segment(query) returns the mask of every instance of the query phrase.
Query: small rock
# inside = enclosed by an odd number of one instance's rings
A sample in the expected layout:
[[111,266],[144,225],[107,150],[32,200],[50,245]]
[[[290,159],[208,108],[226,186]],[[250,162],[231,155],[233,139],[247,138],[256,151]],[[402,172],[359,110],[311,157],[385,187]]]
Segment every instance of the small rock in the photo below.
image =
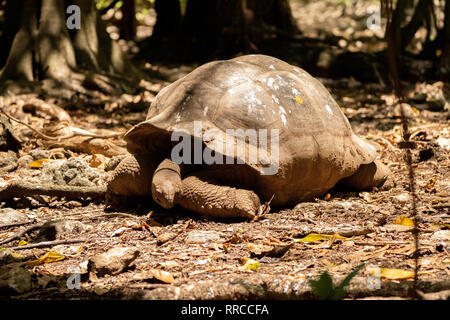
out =
[[120,236],[130,228],[127,227],[121,227],[117,229],[110,234],[110,237],[115,237]]
[[60,240],[65,238],[66,236],[85,232],[89,228],[82,223],[78,221],[66,220],[59,220],[57,221],[49,221],[45,223],[40,229],[38,234],[34,240],[38,242],[45,241]]
[[431,240],[434,241],[450,242],[450,230],[442,230],[434,232],[432,236],[431,235]]
[[126,247],[117,247],[111,249],[105,253],[93,257],[89,259],[88,266],[88,271],[97,275],[98,276],[103,276],[108,274],[112,275],[116,275],[120,273],[132,263],[139,255],[140,251],[134,248]]
[[9,152],[0,152],[0,172],[7,173],[5,172],[10,172],[16,169],[18,165],[18,159],[16,153],[12,151],[7,151]]
[[216,242],[222,240],[224,234],[214,231],[192,231],[186,236],[185,241],[185,243],[189,244],[193,243],[202,244],[200,243]]
[[393,198],[397,200],[397,201],[402,203],[406,203],[410,201],[410,197],[409,193],[405,193],[407,192],[403,193],[402,193],[398,195],[393,196]]
[[76,208],[81,207],[84,205],[80,202],[75,200],[71,200],[71,201],[66,202],[64,205],[69,208]]
[[96,186],[100,178],[100,172],[90,166],[84,159],[73,157],[67,160],[53,160],[45,163],[42,168],[40,179],[45,183],[50,183],[59,185],[82,186]]
[[395,107],[394,112],[396,116],[401,117],[403,116],[407,118],[414,118],[416,115],[412,108],[409,104],[403,103],[401,103]]
[[38,148],[39,149],[34,149],[29,152],[30,156],[32,157],[34,161],[42,159],[48,159],[50,156],[50,152],[47,150],[40,149]]
[[415,93],[412,99],[414,101],[427,103],[423,106],[427,109],[431,111],[442,111],[446,110],[449,106],[449,102],[448,102],[444,93],[444,83],[441,81],[432,84],[420,83],[416,86]]
[[159,235],[158,234],[157,241],[157,245],[161,245],[175,238],[180,233],[174,232],[165,232]]
[[283,256],[289,249],[292,245],[292,243],[287,243],[285,244],[280,244],[266,245],[255,247],[250,249],[250,258],[254,258],[271,257],[278,258]]
[[5,266],[0,268],[0,292],[5,293],[16,293],[20,294],[31,290],[31,274],[25,269],[21,267],[15,266]]
[[34,161],[32,156],[30,155],[24,155],[18,159],[18,167],[21,168],[29,169],[30,168],[29,165],[31,163]]
[[22,222],[27,221],[28,219],[27,215],[14,209],[10,208],[2,208],[4,209],[0,209],[0,224],[8,224]]

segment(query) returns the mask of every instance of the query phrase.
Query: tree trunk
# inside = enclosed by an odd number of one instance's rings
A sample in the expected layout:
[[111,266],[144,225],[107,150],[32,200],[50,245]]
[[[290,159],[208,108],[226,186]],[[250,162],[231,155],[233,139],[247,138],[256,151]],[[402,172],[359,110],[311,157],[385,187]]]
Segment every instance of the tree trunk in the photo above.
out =
[[40,78],[67,79],[71,73],[71,69],[76,68],[75,54],[68,32],[66,24],[64,3],[59,0],[42,0],[41,3],[39,25],[37,40],[35,49],[37,53],[37,62]]
[[154,8],[157,15],[157,19],[153,31],[152,35],[152,39],[156,42],[169,37],[173,35],[178,29],[180,25],[181,19],[181,11],[180,4],[179,0],[155,0]]
[[[34,38],[37,31],[37,9],[33,0],[23,0],[17,2],[17,6],[11,5],[9,0],[7,3],[6,11],[7,17],[6,16],[7,25],[13,25],[13,29],[17,29],[17,33],[12,37],[8,34],[5,38],[13,38],[9,47],[7,44],[4,48],[4,56],[7,56],[4,68],[0,74],[0,82],[7,79],[16,80],[26,80],[31,81],[34,79],[33,64]],[[16,25],[12,19],[20,17],[17,21],[20,21],[19,28],[14,28]],[[18,14],[22,8],[23,8],[22,14]]]
[[124,0],[121,8],[122,14],[122,18],[120,24],[120,38],[127,40],[134,40],[136,34],[136,30],[135,7],[135,0]]
[[448,43],[450,43],[450,0],[446,0],[444,12],[445,12],[444,24],[444,28],[442,29],[443,37],[447,42]]
[[444,24],[443,28],[439,31],[437,39],[439,43],[438,44],[441,50],[441,54],[439,58],[438,69],[437,73],[440,78],[446,80],[450,79],[450,0],[446,0],[445,5],[445,11]]
[[[136,72],[120,49],[117,43],[110,38],[92,0],[43,0],[39,1],[27,0],[19,0],[17,1],[7,1],[6,18],[8,32],[1,38],[6,40],[6,45],[2,47],[2,55],[8,57],[0,74],[0,82],[8,80],[17,80],[38,81],[44,79],[53,79],[63,83],[70,83],[72,79],[80,79],[80,73],[98,73],[114,75],[128,74],[130,79],[136,78]],[[71,5],[78,5],[81,11],[81,24],[80,29],[69,30],[66,24],[66,8]]]
[[[401,48],[404,49],[411,41],[419,28],[429,19],[433,12],[434,8],[433,2],[429,0],[419,0],[418,4],[417,4],[412,17],[409,23],[401,29]],[[428,23],[428,31],[429,33],[432,27],[430,20]]]
[[[290,34],[298,32],[298,28],[292,16],[288,0],[188,0],[185,14],[178,27],[178,15],[174,15],[173,25],[171,13],[179,12],[178,0],[156,0],[155,7],[157,14],[157,21],[152,38],[157,39],[164,37],[169,39],[164,48],[150,47],[149,54],[154,58],[160,58],[172,60],[177,58],[186,61],[197,61],[202,62],[218,56],[227,56],[241,52],[258,52],[258,42],[268,34]],[[177,3],[176,9],[170,4],[172,2]]]
[[8,54],[15,36],[21,26],[22,14],[20,9],[24,7],[24,2],[23,0],[18,1],[7,1],[4,8],[5,16],[5,21],[3,30],[0,39],[0,43],[2,44],[3,50],[0,51],[0,69],[4,66],[6,61],[8,57]]

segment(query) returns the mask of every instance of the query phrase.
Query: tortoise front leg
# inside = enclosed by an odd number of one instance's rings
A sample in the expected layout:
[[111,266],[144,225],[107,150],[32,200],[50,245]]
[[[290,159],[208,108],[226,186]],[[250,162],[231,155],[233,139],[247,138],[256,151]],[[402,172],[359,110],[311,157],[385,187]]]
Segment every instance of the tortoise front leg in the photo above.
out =
[[260,205],[260,198],[252,191],[244,189],[240,189],[220,184],[214,176],[217,172],[205,170],[193,173],[182,180],[182,191],[177,197],[177,203],[186,209],[207,215],[217,217],[221,217],[225,218],[232,217],[253,218],[258,212]]
[[152,180],[152,195],[154,200],[166,209],[172,208],[176,203],[186,209],[211,216],[220,217],[236,217],[253,218],[257,213],[260,206],[260,199],[253,191],[235,188],[221,184],[216,177],[222,174],[226,174],[219,170],[213,170],[207,169],[195,172],[182,179],[181,170],[179,166],[169,159],[165,159],[156,169]]
[[151,188],[153,199],[164,208],[169,209],[175,206],[176,202],[175,197],[182,192],[181,185],[182,184],[181,177],[181,167],[169,159],[164,159],[159,165],[156,169],[153,176]]

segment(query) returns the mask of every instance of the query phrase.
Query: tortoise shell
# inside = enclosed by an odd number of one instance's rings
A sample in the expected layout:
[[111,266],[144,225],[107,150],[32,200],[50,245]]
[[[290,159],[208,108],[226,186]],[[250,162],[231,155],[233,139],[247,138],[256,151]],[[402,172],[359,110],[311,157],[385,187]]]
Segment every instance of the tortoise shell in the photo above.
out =
[[[244,164],[249,170],[258,171],[255,190],[262,200],[269,199],[274,195],[272,204],[277,205],[289,204],[319,196],[334,186],[338,181],[355,173],[361,164],[371,163],[377,157],[375,148],[354,134],[348,120],[326,88],[317,80],[303,70],[273,57],[262,55],[246,55],[234,59],[207,63],[160,91],[149,108],[147,119],[129,130],[125,137],[128,150],[135,154],[159,154],[169,152],[176,144],[171,137],[174,132],[182,132],[198,140],[215,153]],[[241,138],[229,130],[262,134],[255,139],[248,135]],[[239,143],[245,147],[245,152],[237,151]],[[257,154],[257,161],[250,161],[250,155]],[[264,143],[264,132],[267,138]]]

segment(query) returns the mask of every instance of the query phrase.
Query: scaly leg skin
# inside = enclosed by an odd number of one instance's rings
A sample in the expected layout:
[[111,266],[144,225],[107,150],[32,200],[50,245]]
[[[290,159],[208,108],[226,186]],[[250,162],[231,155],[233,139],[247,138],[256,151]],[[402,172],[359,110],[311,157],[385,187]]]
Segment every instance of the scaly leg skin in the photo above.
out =
[[364,190],[368,189],[372,187],[378,187],[383,186],[386,182],[391,174],[391,172],[380,160],[375,160],[374,162],[367,164],[361,165],[359,169],[352,176],[342,179],[339,183],[339,185],[352,190]]
[[115,195],[132,197],[143,196],[151,196],[151,181],[154,172],[160,161],[154,159],[149,155],[138,155],[132,156],[130,155],[123,159],[111,174],[108,183],[108,193]]
[[217,172],[206,171],[197,171],[183,179],[182,184],[182,191],[177,197],[177,203],[186,209],[210,216],[226,218],[232,217],[253,218],[258,212],[260,205],[260,198],[252,191],[244,189],[238,189],[233,187],[221,185],[214,176]]
[[156,169],[153,176],[151,188],[153,199],[164,208],[169,209],[175,206],[176,202],[175,198],[177,194],[180,194],[181,190],[182,181],[181,180],[181,167],[169,159],[164,159]]

